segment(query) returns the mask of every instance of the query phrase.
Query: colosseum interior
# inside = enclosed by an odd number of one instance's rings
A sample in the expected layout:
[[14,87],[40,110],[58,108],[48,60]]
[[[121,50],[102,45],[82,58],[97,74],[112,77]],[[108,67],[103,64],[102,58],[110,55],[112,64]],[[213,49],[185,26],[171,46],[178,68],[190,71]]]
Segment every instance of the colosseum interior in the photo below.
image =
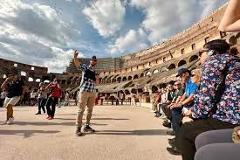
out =
[[[139,100],[143,103],[150,103],[150,96],[154,89],[166,85],[168,82],[176,80],[176,73],[179,67],[186,67],[190,69],[198,68],[197,63],[199,57],[198,52],[203,46],[207,42],[211,40],[220,38],[225,39],[240,50],[240,33],[226,33],[218,31],[217,26],[224,12],[226,5],[224,5],[213,13],[184,31],[175,35],[164,42],[138,52],[115,58],[102,58],[98,59],[97,73],[99,73],[100,83],[97,87],[99,94],[103,96],[117,95],[118,94],[123,93],[127,96],[134,92],[140,96]],[[63,74],[47,73],[48,68],[29,65],[11,61],[0,59],[1,66],[6,66],[0,68],[1,77],[0,81],[2,82],[6,76],[8,69],[6,68],[16,67],[21,71],[21,75],[27,77],[31,87],[32,86],[37,86],[40,81],[49,80],[55,75],[59,80],[61,85],[65,90],[69,90],[72,92],[76,92],[81,80],[81,73],[74,66],[72,61],[71,61]],[[79,59],[84,63],[88,63],[90,59]]]

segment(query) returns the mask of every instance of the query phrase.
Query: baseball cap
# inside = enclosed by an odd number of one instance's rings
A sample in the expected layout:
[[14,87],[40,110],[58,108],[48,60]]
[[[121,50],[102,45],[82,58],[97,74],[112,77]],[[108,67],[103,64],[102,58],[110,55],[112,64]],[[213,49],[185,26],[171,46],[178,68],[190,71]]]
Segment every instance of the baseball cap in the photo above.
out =
[[92,59],[90,59],[96,61],[97,59],[97,57],[96,56],[92,56]]
[[191,73],[190,70],[189,70],[186,68],[180,68],[178,71],[178,73],[176,77],[178,77],[182,75],[182,74],[187,72]]

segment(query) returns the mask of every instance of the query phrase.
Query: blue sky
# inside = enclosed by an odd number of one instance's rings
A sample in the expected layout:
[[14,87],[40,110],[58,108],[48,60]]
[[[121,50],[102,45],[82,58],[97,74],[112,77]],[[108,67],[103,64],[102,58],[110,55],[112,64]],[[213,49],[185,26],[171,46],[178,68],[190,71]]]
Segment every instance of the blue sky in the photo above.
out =
[[0,57],[24,63],[50,67],[49,72],[63,72],[68,64],[72,56],[73,49],[78,49],[83,57],[88,57],[95,55],[98,57],[117,57],[141,50],[150,46],[156,44],[185,29],[209,14],[217,8],[224,4],[227,0],[130,0],[10,0],[0,0],[0,31]]

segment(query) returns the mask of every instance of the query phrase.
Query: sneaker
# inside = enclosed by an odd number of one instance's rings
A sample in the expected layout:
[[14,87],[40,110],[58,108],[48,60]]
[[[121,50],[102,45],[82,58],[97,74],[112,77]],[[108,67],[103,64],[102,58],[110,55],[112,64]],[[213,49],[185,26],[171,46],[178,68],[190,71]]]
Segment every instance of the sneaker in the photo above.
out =
[[10,125],[14,123],[14,118],[12,117],[13,118],[9,118],[9,120],[7,122],[8,125]]
[[175,155],[181,155],[181,152],[176,148],[178,147],[167,147],[167,150],[170,154]]
[[53,120],[54,118],[53,117],[49,117],[48,120]]
[[173,135],[175,135],[174,131],[167,131],[167,135],[175,136]]
[[172,139],[171,139],[168,141],[170,146],[174,147],[175,145],[176,147],[176,139],[174,138]]
[[38,112],[34,115],[41,115],[41,112]]
[[75,134],[78,136],[82,136],[83,134],[81,131],[81,127],[78,127],[77,125]]
[[8,122],[8,120],[7,120],[2,123],[0,124],[2,125],[6,125]]
[[84,130],[84,132],[89,132],[94,133],[96,131],[94,129],[89,126],[91,125],[85,125]]
[[158,118],[162,119],[166,119],[166,115],[163,114]]
[[171,128],[171,123],[166,120],[167,121],[164,121],[162,125],[165,127],[170,128]]

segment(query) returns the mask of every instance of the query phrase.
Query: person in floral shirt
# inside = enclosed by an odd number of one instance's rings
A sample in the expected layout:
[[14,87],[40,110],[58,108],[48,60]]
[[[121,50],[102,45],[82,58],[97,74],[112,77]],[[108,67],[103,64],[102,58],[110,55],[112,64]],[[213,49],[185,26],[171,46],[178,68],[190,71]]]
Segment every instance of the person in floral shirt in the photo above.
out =
[[230,48],[229,44],[224,40],[214,40],[205,44],[204,48],[201,52],[200,61],[202,65],[202,73],[200,87],[199,91],[196,93],[193,107],[184,116],[189,116],[195,119],[195,121],[187,123],[182,126],[178,135],[177,136],[177,141],[178,147],[181,151],[182,156],[183,160],[193,160],[196,149],[194,143],[197,136],[202,133],[211,130],[233,128],[240,124],[240,58],[236,56],[228,54]]

